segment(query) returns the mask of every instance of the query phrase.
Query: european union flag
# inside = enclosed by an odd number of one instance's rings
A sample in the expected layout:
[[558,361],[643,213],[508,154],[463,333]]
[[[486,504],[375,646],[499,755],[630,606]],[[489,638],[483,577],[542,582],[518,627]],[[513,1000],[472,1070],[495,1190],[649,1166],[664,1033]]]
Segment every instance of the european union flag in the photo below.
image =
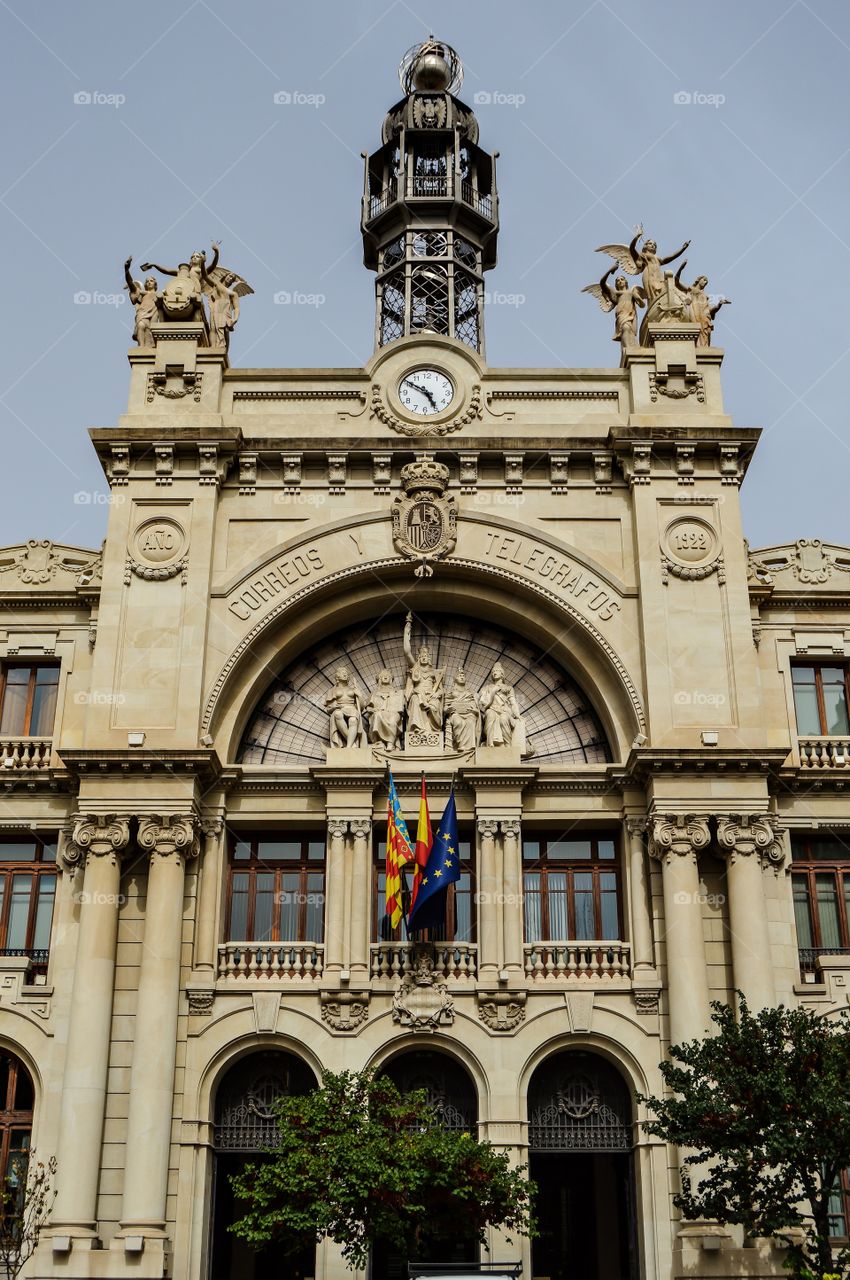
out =
[[438,827],[434,833],[431,852],[421,878],[415,903],[408,920],[409,931],[445,925],[447,891],[449,886],[460,879],[460,852],[458,836],[456,807],[453,788]]

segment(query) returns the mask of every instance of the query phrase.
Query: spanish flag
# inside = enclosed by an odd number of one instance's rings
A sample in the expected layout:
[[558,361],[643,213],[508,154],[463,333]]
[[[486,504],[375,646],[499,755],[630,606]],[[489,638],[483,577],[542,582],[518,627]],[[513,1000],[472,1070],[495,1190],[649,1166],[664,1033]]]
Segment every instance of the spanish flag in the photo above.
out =
[[393,775],[390,769],[389,774],[387,839],[386,844],[386,914],[393,929],[397,927],[403,916],[401,869],[415,857],[405,820],[402,814]]
[[416,865],[410,902],[410,912],[414,909],[422,877],[430,855],[433,843],[433,837],[428,806],[425,777],[423,773],[421,783],[421,794],[414,856]]

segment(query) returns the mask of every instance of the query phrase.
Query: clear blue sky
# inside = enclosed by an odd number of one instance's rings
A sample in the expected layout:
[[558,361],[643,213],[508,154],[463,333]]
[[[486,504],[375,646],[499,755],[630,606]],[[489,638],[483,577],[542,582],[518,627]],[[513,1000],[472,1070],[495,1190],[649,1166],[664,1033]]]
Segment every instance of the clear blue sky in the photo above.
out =
[[[372,353],[374,279],[362,266],[358,225],[363,151],[375,148],[384,112],[400,95],[395,69],[403,51],[430,31],[457,47],[467,70],[461,98],[489,92],[496,101],[477,107],[484,146],[500,150],[501,257],[488,285],[519,304],[490,306],[486,320],[488,359],[495,366],[602,366],[616,362],[609,321],[579,289],[601,273],[596,244],[627,239],[641,221],[666,253],[690,237],[688,273],[706,272],[711,290],[734,299],[719,315],[715,339],[728,351],[723,373],[727,407],[738,424],[765,429],[743,496],[746,529],[754,547],[811,535],[847,544],[849,323],[843,307],[850,262],[850,10],[845,0],[724,0],[674,5],[657,0],[435,0],[427,7],[404,0],[316,0],[306,3],[208,0],[39,0],[0,0],[6,68],[0,87],[6,136],[0,212],[5,274],[0,389],[4,454],[0,545],[41,536],[82,545],[98,545],[106,526],[105,486],[85,429],[115,424],[126,403],[131,307],[74,297],[121,295],[123,258],[175,263],[212,239],[222,239],[222,260],[248,278],[257,294],[245,301],[230,355],[235,366],[357,365]],[[324,296],[323,304],[275,305],[277,291]],[[280,91],[314,101],[273,102]],[[79,94],[125,100],[75,103]]]

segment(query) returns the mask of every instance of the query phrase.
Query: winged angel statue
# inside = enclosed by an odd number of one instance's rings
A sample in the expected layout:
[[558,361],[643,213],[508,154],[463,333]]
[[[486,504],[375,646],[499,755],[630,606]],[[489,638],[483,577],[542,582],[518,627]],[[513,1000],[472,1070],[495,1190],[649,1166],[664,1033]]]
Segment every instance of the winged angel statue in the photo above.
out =
[[[690,242],[686,241],[676,253],[663,257],[659,256],[656,240],[646,238],[641,248],[638,244],[644,234],[643,226],[639,226],[635,235],[628,245],[614,243],[597,247],[597,252],[602,252],[614,259],[616,265],[608,270],[599,283],[586,286],[583,290],[596,298],[603,310],[615,312],[615,340],[619,340],[623,349],[637,345],[637,308],[647,306],[647,316],[651,310],[659,310],[666,314],[670,307],[665,298],[668,288],[663,267],[684,254]],[[626,275],[642,275],[642,285],[629,289],[625,274],[618,276],[613,291],[607,280],[616,269],[617,264]],[[684,300],[674,301],[674,310],[681,310]]]
[[139,346],[153,346],[151,323],[160,319],[183,320],[203,320],[205,316],[203,299],[207,297],[209,310],[209,343],[211,347],[228,347],[230,335],[239,318],[239,299],[254,292],[246,280],[234,271],[219,265],[219,243],[214,241],[212,260],[207,264],[205,251],[195,251],[189,260],[172,269],[148,262],[141,264],[141,271],[154,271],[172,278],[159,294],[155,277],[149,275],[144,285],[130,276],[131,258],[125,261],[125,278],[131,301],[136,309],[136,324],[134,335]]

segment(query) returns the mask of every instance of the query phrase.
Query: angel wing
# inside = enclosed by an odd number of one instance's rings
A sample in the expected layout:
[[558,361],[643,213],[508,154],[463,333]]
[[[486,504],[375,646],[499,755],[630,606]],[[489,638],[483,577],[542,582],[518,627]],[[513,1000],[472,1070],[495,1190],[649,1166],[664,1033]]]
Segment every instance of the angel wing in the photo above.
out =
[[615,244],[598,246],[596,251],[605,253],[616,260],[622,270],[628,274],[633,275],[639,274],[642,270],[631,254],[629,245]]
[[226,287],[233,290],[240,298],[254,293],[253,289],[244,278],[237,273],[221,266],[217,266],[206,273]]
[[614,305],[610,298],[605,292],[600,284],[597,282],[584,287],[581,291],[588,293],[595,297],[603,311],[608,312],[612,309]]

